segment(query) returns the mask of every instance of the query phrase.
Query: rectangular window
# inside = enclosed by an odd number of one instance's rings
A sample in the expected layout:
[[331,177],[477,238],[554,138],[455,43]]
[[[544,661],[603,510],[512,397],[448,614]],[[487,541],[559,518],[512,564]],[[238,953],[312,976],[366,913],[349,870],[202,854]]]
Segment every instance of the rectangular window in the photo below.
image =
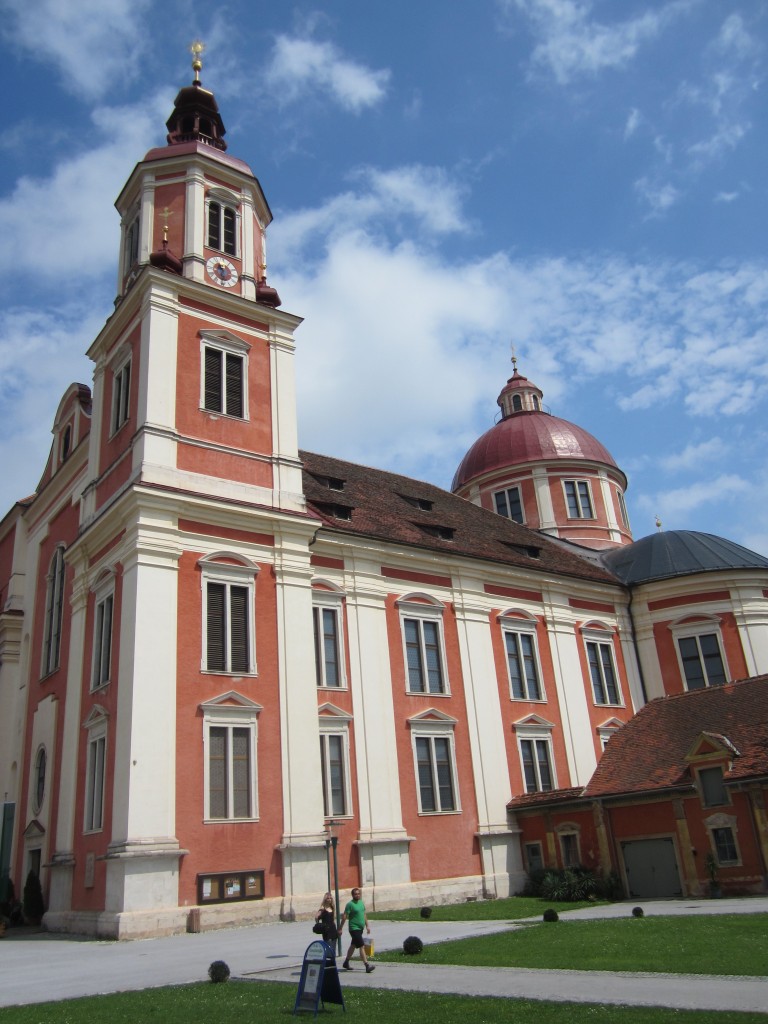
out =
[[111,677],[111,657],[113,610],[113,595],[109,594],[96,604],[94,637],[92,690],[109,682]]
[[527,793],[551,791],[553,787],[553,778],[550,753],[549,742],[543,739],[522,739],[520,743],[523,771],[526,789]]
[[564,833],[560,835],[560,841],[563,867],[574,867],[579,865],[580,860],[578,836],[574,833]]
[[622,522],[622,525],[628,529],[629,527],[629,519],[624,495],[622,491],[616,491],[617,494],[619,505]]
[[316,674],[317,686],[336,687],[341,686],[338,612],[336,608],[313,607]]
[[90,739],[88,744],[87,759],[85,823],[85,832],[91,832],[101,830],[103,825],[105,764],[106,742],[106,736],[102,734]]
[[208,818],[213,819],[236,819],[253,817],[254,799],[252,761],[253,735],[251,726],[210,726],[208,732]]
[[534,638],[532,634],[509,631],[505,631],[504,635],[511,689],[513,699],[540,701],[542,698],[535,653]]
[[509,518],[519,523],[524,522],[520,488],[516,486],[494,494],[496,512],[504,517]]
[[205,410],[240,418],[244,416],[244,372],[245,362],[243,356],[224,351],[220,349],[206,346],[204,350],[204,379],[203,406]]
[[42,675],[48,675],[59,667],[64,600],[65,572],[65,566],[62,548],[58,548],[53,557],[47,579],[46,604],[44,630]]
[[249,673],[253,671],[251,659],[251,630],[250,587],[229,583],[208,581],[206,585],[207,616],[206,621],[206,656],[205,667],[207,671],[231,673]]
[[533,842],[531,843],[526,843],[524,847],[525,856],[527,867],[529,874],[544,869],[544,863],[541,842]]
[[130,381],[131,365],[129,360],[115,374],[113,380],[113,394],[111,424],[111,434],[115,434],[128,419],[129,413]]
[[451,744],[447,737],[431,737],[415,737],[418,779],[420,812],[438,813],[456,810]]
[[732,828],[728,827],[721,827],[712,829],[712,835],[715,846],[717,860],[719,864],[727,864],[738,863],[739,857]]
[[718,639],[715,633],[686,637],[682,637],[677,640],[687,689],[692,690],[725,683],[727,679]]
[[408,680],[408,691],[414,693],[428,693],[436,694],[445,692],[445,688],[441,649],[439,623],[436,621],[410,618],[403,619]]
[[728,804],[729,802],[723,779],[723,772],[721,767],[701,768],[698,773],[702,797],[702,803],[706,807]]
[[595,703],[601,705],[617,705],[621,703],[613,661],[612,644],[603,642],[587,641],[586,647]]
[[321,765],[324,808],[324,817],[331,817],[347,815],[346,759],[346,736],[339,734],[321,733],[320,738]]
[[594,518],[589,486],[587,481],[564,481],[564,486],[569,518]]

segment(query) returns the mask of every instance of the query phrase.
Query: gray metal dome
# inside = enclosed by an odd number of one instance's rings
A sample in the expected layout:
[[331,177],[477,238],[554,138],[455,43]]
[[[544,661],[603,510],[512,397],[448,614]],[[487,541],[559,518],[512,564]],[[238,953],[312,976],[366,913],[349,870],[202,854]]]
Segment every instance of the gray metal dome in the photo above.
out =
[[603,565],[627,584],[631,585],[674,577],[722,570],[745,569],[760,569],[768,571],[768,558],[722,537],[694,531],[659,531],[630,544],[605,552],[602,556]]

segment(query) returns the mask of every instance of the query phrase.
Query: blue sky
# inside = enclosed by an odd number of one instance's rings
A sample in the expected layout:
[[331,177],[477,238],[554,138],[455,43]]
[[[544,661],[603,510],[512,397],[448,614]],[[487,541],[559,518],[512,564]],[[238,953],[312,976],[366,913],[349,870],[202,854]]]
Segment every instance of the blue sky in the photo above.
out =
[[448,484],[469,444],[492,425],[514,345],[520,371],[541,386],[548,409],[596,434],[629,476],[628,505],[636,538],[652,533],[656,514],[666,528],[714,532],[768,553],[768,326],[766,85],[768,5],[761,0],[345,0],[309,3],[88,0],[0,0],[3,96],[13,96],[0,137],[0,302],[0,507],[33,491],[46,459],[55,407],[70,382],[92,380],[84,352],[109,314],[115,294],[118,222],[112,203],[136,161],[161,141],[177,88],[191,80],[189,43],[198,36],[206,42],[202,81],[217,94],[231,153],[247,161],[259,177],[275,217],[269,233],[269,278],[287,309],[306,318],[297,334],[297,383],[302,447]]

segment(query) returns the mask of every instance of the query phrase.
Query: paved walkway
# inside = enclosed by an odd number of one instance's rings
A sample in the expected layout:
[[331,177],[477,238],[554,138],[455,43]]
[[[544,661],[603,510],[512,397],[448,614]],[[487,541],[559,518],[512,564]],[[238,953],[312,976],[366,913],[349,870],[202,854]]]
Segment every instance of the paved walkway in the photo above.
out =
[[[235,977],[297,984],[304,951],[313,938],[309,922],[273,924],[128,942],[96,941],[11,929],[0,943],[0,1005],[19,1005],[122,990],[133,990],[205,980],[210,962],[225,959]],[[656,1006],[684,1009],[768,1012],[768,979],[598,972],[532,970],[513,968],[436,967],[417,963],[378,963],[374,974],[366,977],[360,964],[354,972],[342,972],[342,985],[503,997]],[[513,921],[452,922],[393,922],[376,920],[372,925],[377,950],[400,948],[406,935],[417,934],[427,943],[484,935],[516,927]],[[768,912],[768,897],[745,900],[639,902],[647,915],[658,915]],[[563,920],[630,915],[633,904],[624,903],[567,912]],[[286,1005],[292,1004],[296,989],[291,986]]]

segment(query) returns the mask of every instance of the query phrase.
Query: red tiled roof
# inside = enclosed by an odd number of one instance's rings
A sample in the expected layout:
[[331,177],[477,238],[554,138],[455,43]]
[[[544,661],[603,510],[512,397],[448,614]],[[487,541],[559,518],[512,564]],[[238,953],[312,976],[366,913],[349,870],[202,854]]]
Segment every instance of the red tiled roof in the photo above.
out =
[[768,777],[768,674],[732,683],[660,698],[647,704],[613,736],[587,786],[514,797],[507,805],[510,810],[536,809],[577,800],[647,793],[693,784],[686,756],[702,734],[723,741],[722,745],[736,751],[728,756],[732,766],[724,774],[725,782]]
[[531,572],[557,573],[617,585],[618,581],[609,572],[539,533],[426,482],[301,450],[299,454],[304,464],[304,487],[309,511],[333,531],[426,549],[448,557],[456,555],[481,559],[525,569]]

